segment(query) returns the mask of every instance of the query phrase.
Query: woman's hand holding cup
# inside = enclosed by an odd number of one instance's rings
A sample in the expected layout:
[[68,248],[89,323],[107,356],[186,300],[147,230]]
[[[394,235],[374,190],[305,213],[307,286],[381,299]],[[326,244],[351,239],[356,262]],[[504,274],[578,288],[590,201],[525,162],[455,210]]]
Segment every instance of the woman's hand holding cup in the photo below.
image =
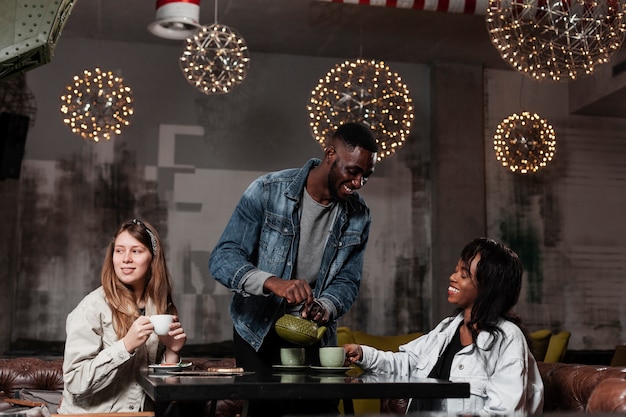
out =
[[346,344],[343,346],[345,353],[345,357],[347,364],[351,364],[361,360],[363,355],[361,346],[358,344]]
[[159,337],[161,341],[166,347],[165,358],[166,362],[171,363],[178,362],[180,359],[179,353],[186,341],[186,335],[183,330],[182,325],[179,321],[177,316],[169,314],[163,314],[159,315],[154,315],[149,318],[154,327],[154,331]]

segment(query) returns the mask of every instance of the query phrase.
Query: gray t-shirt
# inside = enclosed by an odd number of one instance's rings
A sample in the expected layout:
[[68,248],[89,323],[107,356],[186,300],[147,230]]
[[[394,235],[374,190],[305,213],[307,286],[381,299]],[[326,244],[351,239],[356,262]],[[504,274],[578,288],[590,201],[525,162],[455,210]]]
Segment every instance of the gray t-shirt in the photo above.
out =
[[[326,243],[337,212],[337,205],[334,201],[328,205],[324,205],[319,203],[313,199],[305,188],[303,195],[303,203],[301,208],[300,229],[300,237],[298,249],[298,256],[296,262],[294,278],[306,280],[314,288],[319,272],[321,261]],[[301,304],[296,306],[290,306],[288,311],[292,313],[298,312],[301,308]]]
[[300,237],[295,278],[307,280],[311,285],[315,282],[318,276],[324,249],[335,217],[337,212],[337,204],[334,202],[328,205],[322,205],[314,200],[305,188],[303,195],[303,204],[301,209],[300,230]]
[[[301,220],[300,227],[300,237],[297,260],[293,278],[308,280],[310,284],[315,282],[319,273],[323,252],[329,233],[338,211],[338,205],[334,202],[328,205],[322,205],[313,199],[305,188],[303,195],[303,202],[300,213]],[[257,269],[253,269],[242,277],[242,286],[246,292],[256,295],[270,295],[263,291],[263,283],[272,275]],[[292,306],[289,311],[294,312],[298,311],[302,306]]]

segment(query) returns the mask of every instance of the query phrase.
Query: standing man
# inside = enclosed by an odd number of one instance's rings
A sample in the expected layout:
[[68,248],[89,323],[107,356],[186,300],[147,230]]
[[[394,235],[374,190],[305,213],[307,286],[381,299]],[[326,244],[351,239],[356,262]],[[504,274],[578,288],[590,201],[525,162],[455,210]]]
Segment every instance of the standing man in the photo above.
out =
[[[355,123],[348,123],[339,127],[326,144],[323,160],[311,159],[300,169],[290,169],[266,174],[253,181],[241,198],[209,260],[210,272],[215,279],[235,293],[229,308],[234,325],[234,343],[237,365],[249,370],[264,372],[271,370],[271,365],[280,363],[280,347],[290,346],[276,334],[273,323],[285,313],[297,314],[326,326],[327,330],[319,343],[306,349],[308,363],[318,364],[317,350],[320,346],[337,345],[336,321],[350,309],[358,294],[363,266],[363,257],[368,238],[371,221],[369,208],[356,192],[365,184],[374,170],[378,148],[376,141],[368,127]],[[300,403],[299,413],[314,411]]]

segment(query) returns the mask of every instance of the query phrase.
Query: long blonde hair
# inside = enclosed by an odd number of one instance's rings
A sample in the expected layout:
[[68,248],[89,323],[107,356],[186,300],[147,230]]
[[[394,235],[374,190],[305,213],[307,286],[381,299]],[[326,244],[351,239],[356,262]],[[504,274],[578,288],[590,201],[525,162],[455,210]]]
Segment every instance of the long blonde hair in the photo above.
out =
[[152,255],[152,261],[146,277],[146,285],[142,297],[144,301],[150,300],[155,304],[157,314],[177,314],[177,310],[173,302],[171,292],[171,280],[167,266],[163,247],[159,236],[155,228],[143,220],[133,219],[122,224],[118,229],[108,246],[102,268],[101,281],[108,303],[112,311],[114,329],[119,339],[123,338],[140,314],[139,308],[137,304],[132,290],[119,280],[115,273],[113,262],[113,255],[116,238],[123,232],[127,232],[134,238],[147,247]]

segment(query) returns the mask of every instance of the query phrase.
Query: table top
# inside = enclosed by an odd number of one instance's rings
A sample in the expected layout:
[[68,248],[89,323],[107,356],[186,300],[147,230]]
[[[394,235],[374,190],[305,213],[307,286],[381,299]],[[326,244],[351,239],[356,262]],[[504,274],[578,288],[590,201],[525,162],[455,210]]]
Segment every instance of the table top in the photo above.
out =
[[268,399],[295,398],[299,399],[396,398],[469,398],[469,383],[458,383],[428,378],[419,378],[369,373],[363,373],[357,370],[350,370],[346,372],[330,373],[307,370],[302,372],[292,372],[278,371],[266,374],[253,373],[242,375],[220,376],[210,375],[188,375],[184,373],[156,374],[150,372],[141,376],[138,381],[149,397],[158,402],[224,399]]

